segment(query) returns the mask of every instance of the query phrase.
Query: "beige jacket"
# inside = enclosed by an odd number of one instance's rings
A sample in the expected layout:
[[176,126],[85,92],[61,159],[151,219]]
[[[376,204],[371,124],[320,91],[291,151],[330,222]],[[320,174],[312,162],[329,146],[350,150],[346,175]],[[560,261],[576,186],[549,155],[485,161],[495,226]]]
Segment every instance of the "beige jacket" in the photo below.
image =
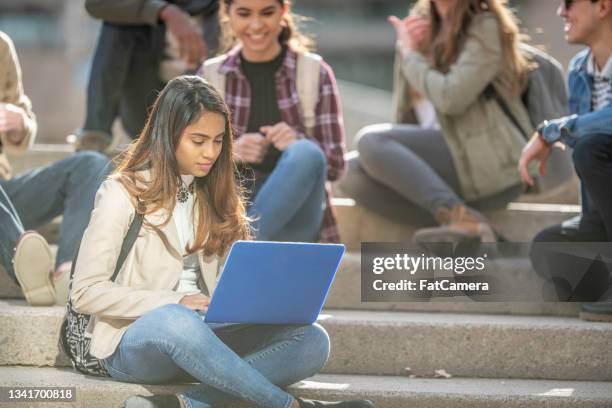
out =
[[[139,235],[115,281],[110,281],[119,255],[123,240],[134,217],[135,207],[126,190],[120,182],[111,177],[102,184],[96,195],[95,204],[88,227],[84,233],[75,267],[75,273],[71,295],[75,309],[80,313],[92,315],[87,331],[92,337],[90,353],[97,358],[106,358],[114,352],[127,328],[139,317],[161,306],[179,303],[184,294],[175,293],[183,268],[183,260],[179,246],[178,234],[173,219],[157,232],[146,224],[160,225],[165,218],[164,210],[146,216]],[[199,255],[201,275],[199,285],[212,295],[223,263],[219,257]]]
[[394,94],[395,120],[399,123],[415,123],[412,107],[410,86],[433,103],[446,142],[452,155],[464,198],[469,201],[492,195],[520,183],[517,167],[522,148],[526,142],[520,130],[515,127],[494,99],[485,97],[483,92],[489,83],[493,84],[527,134],[533,132],[526,109],[519,96],[511,96],[501,83],[500,74],[503,62],[498,23],[493,13],[485,12],[477,16],[472,23],[463,49],[459,57],[446,74],[432,68],[426,58],[416,52],[411,52],[397,62]]
[[20,142],[14,143],[6,132],[0,132],[0,179],[5,180],[9,179],[12,175],[11,168],[5,153],[20,154],[24,152],[33,144],[37,128],[35,117],[32,111],[30,101],[24,93],[21,77],[21,70],[16,52],[13,44],[10,38],[4,33],[0,31],[0,103],[13,104],[19,108],[22,112],[24,127],[22,135],[10,135],[13,136],[21,136],[16,138]]

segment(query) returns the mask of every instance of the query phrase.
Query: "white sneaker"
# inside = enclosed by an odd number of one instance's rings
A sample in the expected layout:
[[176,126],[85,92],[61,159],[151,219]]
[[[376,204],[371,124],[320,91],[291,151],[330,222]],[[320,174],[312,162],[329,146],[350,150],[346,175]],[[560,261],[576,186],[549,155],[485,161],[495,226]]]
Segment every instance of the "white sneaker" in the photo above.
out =
[[26,231],[20,238],[17,243],[13,260],[15,274],[28,303],[33,306],[49,306],[55,304],[55,292],[50,273],[53,267],[53,256],[46,240],[38,233],[34,231]]

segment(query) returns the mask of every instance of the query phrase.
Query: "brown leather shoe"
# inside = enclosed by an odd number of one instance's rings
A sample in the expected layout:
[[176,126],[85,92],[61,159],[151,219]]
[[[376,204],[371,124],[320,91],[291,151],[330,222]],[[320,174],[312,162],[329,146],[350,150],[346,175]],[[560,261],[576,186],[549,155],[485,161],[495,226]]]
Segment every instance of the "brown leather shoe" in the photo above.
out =
[[76,152],[83,151],[94,151],[102,153],[105,153],[111,144],[112,136],[104,132],[94,131],[78,131],[76,134],[67,136],[67,141],[74,144]]
[[475,210],[461,204],[457,204],[449,209],[443,208],[438,210],[434,217],[441,226],[420,229],[415,233],[413,238],[414,242],[419,243],[450,242],[453,243],[469,240],[478,240],[484,243],[493,243],[497,242],[496,235],[485,216]]

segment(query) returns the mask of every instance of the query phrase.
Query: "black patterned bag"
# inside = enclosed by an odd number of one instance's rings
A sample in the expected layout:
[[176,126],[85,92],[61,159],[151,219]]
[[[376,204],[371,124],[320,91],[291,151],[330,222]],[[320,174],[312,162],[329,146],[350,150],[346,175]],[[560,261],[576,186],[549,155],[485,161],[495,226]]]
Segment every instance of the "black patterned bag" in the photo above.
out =
[[[74,310],[70,294],[66,306],[66,314],[60,330],[59,344],[61,348],[70,359],[74,368],[84,374],[99,376],[108,376],[107,372],[98,359],[89,354],[91,339],[85,336],[85,333],[90,320],[90,315],[80,314]],[[127,256],[134,244],[143,223],[143,215],[136,212],[134,218],[124,239],[114,272],[112,276],[111,281],[115,280]],[[72,265],[70,274],[69,293],[71,293],[75,267],[78,254],[78,249]]]

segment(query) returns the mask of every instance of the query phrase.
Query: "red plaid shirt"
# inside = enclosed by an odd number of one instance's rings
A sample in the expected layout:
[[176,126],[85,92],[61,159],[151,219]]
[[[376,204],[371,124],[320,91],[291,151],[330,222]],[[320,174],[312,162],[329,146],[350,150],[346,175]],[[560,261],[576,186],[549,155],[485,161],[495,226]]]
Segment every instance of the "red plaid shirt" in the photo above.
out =
[[[283,121],[293,128],[297,133],[299,138],[306,138],[311,140],[319,146],[327,158],[327,178],[330,182],[338,179],[343,173],[345,169],[345,143],[343,119],[339,96],[333,72],[330,66],[324,62],[321,63],[319,93],[319,99],[316,109],[316,120],[313,136],[306,135],[297,91],[296,78],[297,52],[289,48],[282,65],[276,74],[276,91],[279,110]],[[232,113],[232,120],[236,139],[246,131],[250,113],[250,103],[251,99],[249,82],[241,71],[240,50],[239,46],[228,52],[226,60],[219,66],[219,72],[226,76],[226,90],[225,101]],[[340,241],[334,210],[331,204],[332,191],[328,182],[326,188],[326,207],[319,237],[319,242],[336,242]]]

